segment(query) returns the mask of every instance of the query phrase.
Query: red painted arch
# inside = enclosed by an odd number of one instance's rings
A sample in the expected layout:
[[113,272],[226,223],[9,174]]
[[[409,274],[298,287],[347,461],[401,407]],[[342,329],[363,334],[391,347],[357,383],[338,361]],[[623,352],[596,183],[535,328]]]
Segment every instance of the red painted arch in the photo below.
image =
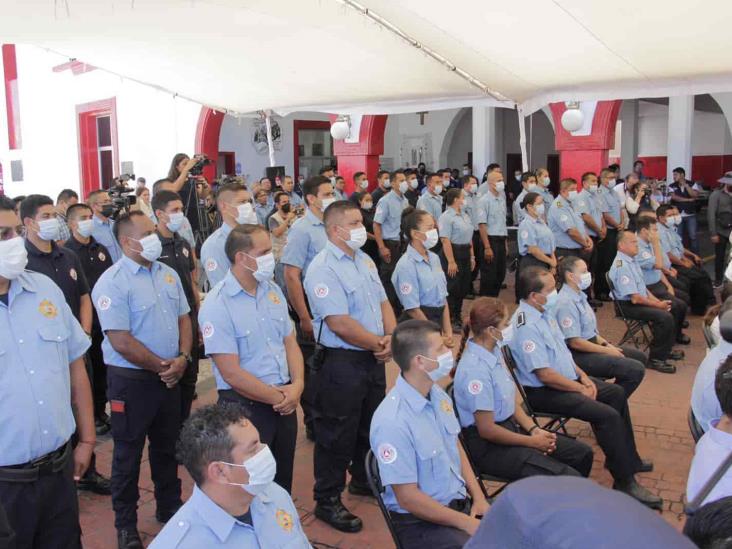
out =
[[209,182],[216,178],[216,167],[219,153],[218,152],[221,127],[224,119],[224,113],[216,111],[207,107],[202,107],[196,130],[195,141],[195,154],[203,153],[211,160],[211,164],[204,168],[203,174]]

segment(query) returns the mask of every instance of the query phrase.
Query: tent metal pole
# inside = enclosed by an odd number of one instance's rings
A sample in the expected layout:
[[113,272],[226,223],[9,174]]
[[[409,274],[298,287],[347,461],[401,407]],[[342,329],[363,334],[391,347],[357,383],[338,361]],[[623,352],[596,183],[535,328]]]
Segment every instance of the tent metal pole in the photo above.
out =
[[528,158],[527,153],[526,138],[525,117],[523,109],[521,106],[517,106],[518,119],[519,127],[519,137],[520,147],[522,159],[522,171],[526,173],[529,169]]
[[271,117],[271,110],[266,110],[265,114],[266,134],[268,147],[270,168],[275,166],[275,157],[273,140],[272,136]]

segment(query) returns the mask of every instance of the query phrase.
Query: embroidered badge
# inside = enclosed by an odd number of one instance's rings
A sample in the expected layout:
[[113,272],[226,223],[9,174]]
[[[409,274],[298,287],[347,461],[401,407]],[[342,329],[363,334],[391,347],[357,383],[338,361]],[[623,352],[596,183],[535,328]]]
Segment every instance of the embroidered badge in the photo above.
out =
[[204,338],[210,338],[214,333],[214,327],[212,323],[210,322],[205,322],[202,327],[202,334]]
[[212,272],[216,270],[218,266],[218,265],[215,259],[211,258],[210,259],[206,261],[206,263],[205,267],[208,272]]
[[329,293],[329,288],[326,284],[320,283],[316,284],[313,290],[316,297],[321,298],[321,299],[327,297]]
[[98,255],[99,260],[103,262],[106,260],[106,255],[102,252],[100,251]]
[[278,509],[276,513],[276,519],[277,523],[284,531],[289,533],[293,528],[294,523],[291,515],[284,510]]
[[443,399],[440,403],[440,407],[444,413],[452,413],[453,409],[452,405],[449,400]]
[[392,445],[388,443],[384,443],[379,445],[377,449],[377,456],[380,461],[385,464],[390,464],[394,462],[397,458],[397,452],[396,448]]
[[621,259],[617,259],[619,260],[616,260],[616,266],[618,267],[622,267],[623,265],[623,261]]
[[561,221],[564,222],[568,221],[568,216],[564,215],[563,214],[560,218]]
[[273,304],[278,305],[282,302],[281,301],[278,295],[274,291],[270,291],[268,294],[268,298]]
[[406,283],[402,283],[399,287],[400,293],[403,295],[409,295],[412,291],[413,287],[410,283],[404,282]]
[[627,275],[623,275],[620,280],[621,284],[625,285],[630,283],[630,279]]
[[646,251],[644,251],[642,255],[642,258],[645,259],[652,257],[651,256],[650,252]]
[[97,301],[97,305],[100,310],[104,311],[108,310],[111,305],[111,300],[112,299],[107,296],[103,295],[102,294]]
[[566,328],[570,328],[573,324],[573,321],[571,317],[566,317],[562,319],[561,323],[562,327]]
[[165,277],[164,278],[165,282],[169,284],[174,284],[175,282],[175,280],[171,273],[166,273]]
[[522,239],[527,239],[529,235],[528,231],[524,230],[521,234]]
[[468,392],[473,395],[477,395],[481,393],[483,388],[483,383],[479,380],[473,380],[469,382],[468,387]]
[[76,281],[78,277],[76,270],[73,268],[71,268],[69,272],[70,277],[74,280]]
[[52,319],[56,317],[58,313],[56,306],[48,299],[44,299],[39,305],[39,311],[45,318]]
[[523,347],[523,351],[527,353],[531,353],[535,351],[536,347],[536,346],[534,342],[530,340],[526,340],[523,344],[522,349]]

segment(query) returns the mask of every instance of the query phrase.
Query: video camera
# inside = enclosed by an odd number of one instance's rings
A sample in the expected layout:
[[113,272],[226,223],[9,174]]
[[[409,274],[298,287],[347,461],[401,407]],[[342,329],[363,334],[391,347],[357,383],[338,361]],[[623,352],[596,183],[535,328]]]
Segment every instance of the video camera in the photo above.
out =
[[198,154],[193,156],[197,161],[192,168],[188,172],[189,176],[198,176],[202,174],[204,168],[213,162],[204,154]]
[[132,205],[136,204],[137,197],[134,193],[134,189],[128,188],[125,184],[127,181],[136,179],[135,178],[134,174],[123,174],[114,180],[114,185],[107,191],[112,202],[114,209],[114,213],[110,217],[115,220],[119,214],[124,211],[129,211]]

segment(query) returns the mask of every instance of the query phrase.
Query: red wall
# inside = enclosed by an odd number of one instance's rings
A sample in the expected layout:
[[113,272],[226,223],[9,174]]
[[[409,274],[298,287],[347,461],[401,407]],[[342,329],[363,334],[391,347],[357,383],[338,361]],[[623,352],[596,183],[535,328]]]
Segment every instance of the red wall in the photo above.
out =
[[[727,171],[732,171],[732,155],[702,155],[692,157],[692,165],[691,174],[687,173],[687,178],[700,181],[707,186],[716,188],[718,179]],[[667,156],[647,156],[638,158],[645,163],[644,174],[649,177],[661,179],[665,179],[667,171]],[[609,160],[610,163],[620,163],[620,159],[616,157]],[[620,174],[623,177],[627,174]]]

